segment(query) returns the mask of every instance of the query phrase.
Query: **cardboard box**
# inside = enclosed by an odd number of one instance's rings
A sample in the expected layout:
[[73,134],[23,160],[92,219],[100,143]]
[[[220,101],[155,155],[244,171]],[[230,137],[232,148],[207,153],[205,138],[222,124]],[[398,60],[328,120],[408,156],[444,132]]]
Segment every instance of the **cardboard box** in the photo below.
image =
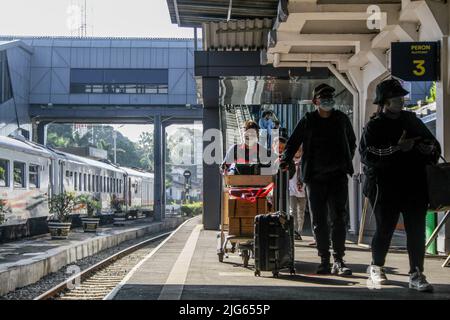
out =
[[240,236],[244,236],[253,237],[254,231],[254,218],[236,218],[230,217],[229,222],[229,235]]
[[228,206],[227,204],[228,209],[229,217],[238,218],[251,218],[253,219],[256,215],[261,214],[266,214],[268,211],[268,207],[267,198],[257,198],[255,202],[250,202],[250,201],[238,198],[230,197],[228,200]]

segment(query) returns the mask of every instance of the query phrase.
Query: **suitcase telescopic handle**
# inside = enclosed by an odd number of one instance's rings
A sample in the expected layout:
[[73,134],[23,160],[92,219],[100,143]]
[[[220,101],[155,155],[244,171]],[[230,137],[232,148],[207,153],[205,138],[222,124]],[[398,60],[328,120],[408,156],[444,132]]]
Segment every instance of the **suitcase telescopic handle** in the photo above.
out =
[[278,210],[285,213],[286,217],[290,220],[289,207],[289,171],[288,169],[284,171],[284,170],[280,169],[279,175],[280,177],[279,182],[280,180],[280,184],[278,188],[279,192],[278,198],[280,203]]

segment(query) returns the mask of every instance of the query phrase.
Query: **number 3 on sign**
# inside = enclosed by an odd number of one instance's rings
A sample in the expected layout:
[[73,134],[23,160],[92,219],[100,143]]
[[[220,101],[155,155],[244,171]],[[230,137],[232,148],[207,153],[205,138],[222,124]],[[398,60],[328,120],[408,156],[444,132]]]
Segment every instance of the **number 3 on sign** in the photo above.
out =
[[415,70],[413,70],[414,75],[419,76],[423,76],[425,73],[425,67],[423,66],[425,62],[425,60],[413,60],[413,64],[415,65]]

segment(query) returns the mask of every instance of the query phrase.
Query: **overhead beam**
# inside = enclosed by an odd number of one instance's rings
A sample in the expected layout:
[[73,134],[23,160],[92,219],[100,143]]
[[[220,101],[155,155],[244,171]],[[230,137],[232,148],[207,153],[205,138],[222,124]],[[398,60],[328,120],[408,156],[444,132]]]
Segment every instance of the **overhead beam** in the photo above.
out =
[[202,119],[203,115],[201,106],[155,107],[151,106],[145,107],[123,107],[117,108],[109,106],[79,106],[57,105],[50,107],[38,105],[30,105],[29,110],[30,118],[37,121],[75,122],[73,121],[94,122],[121,123],[148,123],[149,119],[155,116],[170,117],[181,119]]

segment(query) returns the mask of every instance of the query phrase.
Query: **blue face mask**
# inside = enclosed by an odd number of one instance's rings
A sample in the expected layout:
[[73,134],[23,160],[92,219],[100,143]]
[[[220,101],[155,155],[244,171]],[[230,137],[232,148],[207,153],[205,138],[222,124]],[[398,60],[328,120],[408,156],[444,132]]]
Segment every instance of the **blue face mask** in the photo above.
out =
[[335,100],[333,99],[320,99],[320,104],[319,106],[322,110],[327,111],[331,111],[335,105]]

